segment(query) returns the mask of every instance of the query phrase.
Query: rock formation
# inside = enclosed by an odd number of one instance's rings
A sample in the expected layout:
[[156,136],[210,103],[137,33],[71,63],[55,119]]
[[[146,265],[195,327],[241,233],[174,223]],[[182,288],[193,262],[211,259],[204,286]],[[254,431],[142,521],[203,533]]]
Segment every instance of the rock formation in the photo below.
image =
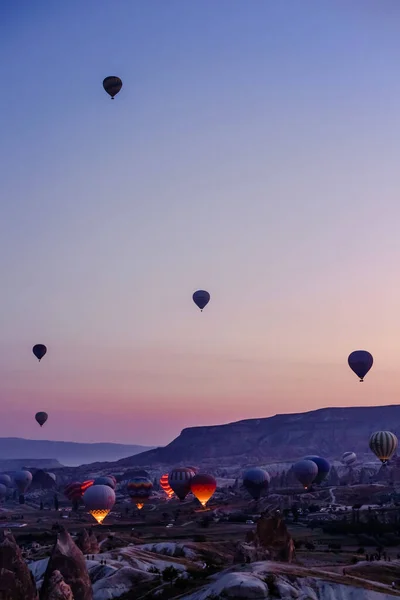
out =
[[49,580],[48,590],[47,595],[48,600],[75,600],[70,586],[65,582],[63,577],[59,571],[55,570],[52,574]]
[[250,563],[259,561],[270,560],[270,554],[268,550],[262,547],[257,545],[253,542],[241,542],[237,544],[234,559],[234,563]]
[[257,522],[256,531],[248,532],[245,543],[238,544],[235,556],[235,562],[241,562],[245,563],[271,559],[277,561],[291,562],[295,557],[295,551],[293,539],[288,532],[285,523],[279,514],[275,514],[270,516],[264,513]]
[[21,551],[12,535],[9,534],[4,536],[0,543],[0,600],[37,600],[37,595],[36,586],[33,580],[30,572],[22,556]]
[[99,553],[100,549],[97,538],[91,530],[88,534],[87,529],[83,529],[83,530],[79,532],[75,543],[76,543],[77,547],[81,550],[84,555],[95,554]]
[[71,588],[74,600],[93,600],[93,595],[92,588],[86,565],[85,559],[81,551],[76,545],[67,531],[63,527],[60,532],[56,543],[53,548],[44,577],[43,583],[40,594],[40,600],[51,600],[50,592],[51,590],[51,579],[54,572],[59,571],[65,581]]
[[358,455],[369,454],[368,441],[371,431],[382,430],[393,430],[393,424],[400,421],[400,405],[393,406],[345,407],[325,408],[304,413],[276,415],[272,417],[257,419],[250,419],[222,425],[185,428],[178,437],[165,447],[155,449],[118,461],[118,467],[148,466],[156,464],[201,463],[232,465],[242,465],[257,464],[273,460],[291,460],[310,454],[318,454],[327,458],[337,457],[337,447],[347,447],[351,439],[351,447]]

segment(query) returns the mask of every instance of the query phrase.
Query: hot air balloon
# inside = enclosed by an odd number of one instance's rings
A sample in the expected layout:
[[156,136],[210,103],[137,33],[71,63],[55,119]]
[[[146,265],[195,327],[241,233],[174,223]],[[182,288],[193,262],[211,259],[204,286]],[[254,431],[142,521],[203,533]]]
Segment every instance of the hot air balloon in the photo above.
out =
[[211,498],[215,491],[217,486],[217,483],[214,477],[208,474],[198,473],[191,479],[190,484],[190,489],[194,496],[199,500],[203,507],[206,507],[207,502]]
[[35,416],[35,419],[41,427],[42,427],[45,422],[46,422],[48,418],[48,414],[45,412],[37,412]]
[[30,485],[32,481],[32,475],[29,471],[25,470],[19,470],[14,475],[14,481],[20,495],[19,500],[20,504],[24,504],[24,495]]
[[78,501],[79,501],[83,494],[81,487],[81,483],[76,481],[68,484],[64,489],[64,494],[71,502]]
[[99,524],[101,524],[114,505],[116,500],[115,493],[113,489],[107,485],[92,485],[83,493],[83,502],[86,508]]
[[103,87],[106,92],[110,95],[112,100],[118,94],[122,87],[122,81],[119,77],[115,76],[107,76],[103,81]]
[[248,492],[253,498],[254,500],[258,500],[264,490],[267,490],[270,482],[270,477],[269,473],[264,470],[260,468],[255,467],[246,470],[243,475],[243,485]]
[[165,473],[160,479],[160,485],[163,490],[167,495],[169,499],[173,496],[174,493],[172,489],[169,484],[168,477],[168,473]]
[[184,467],[180,467],[172,470],[169,474],[168,478],[169,484],[176,495],[182,502],[190,491],[190,487],[191,481],[195,474],[192,470]]
[[93,485],[107,485],[113,489],[115,489],[115,480],[109,476],[103,476],[96,478],[93,483]]
[[318,468],[315,462],[310,460],[303,459],[295,463],[293,467],[295,476],[302,485],[303,485],[306,490],[316,478],[318,474]]
[[37,344],[33,346],[32,351],[35,356],[39,361],[40,362],[47,352],[47,349],[45,345],[41,344]]
[[132,500],[136,505],[139,510],[143,508],[144,505],[147,501],[151,495],[153,487],[153,483],[148,479],[144,477],[133,477],[127,485],[127,489],[128,493]]
[[190,465],[186,465],[186,468],[192,471],[196,474],[199,472],[199,468],[197,467],[192,466]]
[[0,502],[4,500],[6,498],[7,494],[7,487],[3,484],[0,483]]
[[8,475],[4,473],[0,473],[0,483],[6,486],[7,487],[11,487],[11,477]]
[[209,302],[210,300],[210,293],[204,290],[199,290],[195,292],[194,293],[192,297],[194,302],[198,307],[201,311],[202,311]]
[[327,476],[330,470],[330,466],[329,462],[325,459],[321,457],[317,456],[306,456],[303,460],[310,460],[314,462],[317,466],[318,470],[318,474],[314,481],[314,483],[318,485],[322,483],[322,482]]
[[373,365],[373,356],[368,352],[363,350],[359,350],[351,353],[348,358],[348,363],[352,371],[360,378],[360,382],[363,382],[364,378],[369,371]]
[[356,454],[354,452],[348,451],[350,452],[346,452],[342,455],[341,462],[346,466],[350,466],[356,462],[357,458]]
[[52,479],[53,479],[54,483],[56,480],[56,475],[54,473],[50,472],[46,472],[47,475]]
[[386,465],[388,460],[392,457],[396,450],[398,445],[398,440],[397,436],[393,433],[388,431],[379,431],[372,434],[370,438],[369,443],[370,448],[375,455],[379,458],[384,465]]
[[92,486],[94,482],[93,480],[87,480],[82,483],[80,482],[72,482],[64,488],[64,494],[71,502],[76,503],[81,499],[86,490]]

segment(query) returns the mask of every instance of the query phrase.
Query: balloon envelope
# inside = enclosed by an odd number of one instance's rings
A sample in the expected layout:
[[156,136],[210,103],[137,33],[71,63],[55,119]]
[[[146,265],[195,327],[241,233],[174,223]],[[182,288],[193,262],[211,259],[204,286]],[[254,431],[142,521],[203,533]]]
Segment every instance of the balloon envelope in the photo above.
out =
[[204,507],[213,494],[217,488],[217,483],[214,477],[208,474],[198,473],[191,479],[190,484],[190,489],[193,494],[200,502]]
[[163,490],[167,495],[170,499],[172,497],[174,493],[172,489],[169,484],[168,477],[168,473],[165,473],[160,479],[160,485]]
[[0,473],[0,483],[6,486],[6,487],[10,487],[12,482],[10,476],[4,473]]
[[348,364],[351,369],[360,379],[362,381],[371,368],[373,364],[373,356],[367,351],[362,350],[358,350],[351,353],[348,358]]
[[81,483],[79,482],[70,482],[64,489],[64,494],[71,502],[75,501],[80,500],[83,494],[81,487]]
[[210,293],[204,290],[199,290],[193,293],[193,300],[195,304],[199,307],[201,311],[203,310],[210,300]]
[[342,464],[347,465],[345,466],[350,466],[356,462],[357,458],[356,454],[354,452],[348,451],[350,452],[345,452],[342,456],[341,460]]
[[0,483],[0,501],[4,500],[6,498],[7,492],[7,488],[4,484]]
[[32,475],[29,471],[25,470],[19,470],[21,471],[17,471],[14,475],[14,481],[18,490],[20,494],[24,494],[26,492],[30,485],[32,481]]
[[330,463],[325,459],[321,457],[317,456],[306,456],[303,460],[311,460],[317,465],[318,471],[317,477],[314,479],[314,483],[319,484],[326,478],[330,470]]
[[37,412],[35,416],[35,419],[41,427],[46,422],[48,418],[48,414],[45,412]]
[[35,356],[39,361],[44,357],[47,352],[47,349],[45,345],[43,344],[37,344],[33,346],[32,351]]
[[184,467],[176,468],[171,471],[168,478],[169,484],[176,495],[182,502],[190,491],[191,480],[195,475],[194,471]]
[[138,508],[142,508],[143,504],[148,500],[152,493],[153,483],[148,479],[144,477],[134,477],[128,482],[127,486],[127,490],[129,495]]
[[96,520],[100,525],[114,505],[116,499],[114,490],[107,485],[92,485],[84,492],[82,500],[83,500],[85,507],[88,511]]
[[122,81],[119,77],[115,76],[107,76],[103,81],[103,87],[106,92],[110,95],[112,99],[118,94],[122,87]]
[[83,482],[72,482],[64,488],[64,494],[71,502],[80,500],[87,489],[93,486],[94,480],[87,480]]
[[107,485],[113,489],[115,489],[115,480],[112,478],[108,476],[103,476],[96,478],[93,483],[93,485]]
[[258,500],[264,490],[267,490],[270,482],[270,477],[269,473],[264,470],[260,468],[255,467],[246,470],[243,474],[243,485],[248,492],[254,500]]
[[315,462],[310,460],[303,459],[303,460],[296,462],[293,467],[295,476],[298,480],[304,487],[306,489],[308,488],[318,475],[318,468]]
[[372,434],[369,441],[369,446],[372,451],[381,461],[384,465],[392,457],[396,450],[398,445],[398,440],[397,436],[393,433],[389,431],[379,431]]

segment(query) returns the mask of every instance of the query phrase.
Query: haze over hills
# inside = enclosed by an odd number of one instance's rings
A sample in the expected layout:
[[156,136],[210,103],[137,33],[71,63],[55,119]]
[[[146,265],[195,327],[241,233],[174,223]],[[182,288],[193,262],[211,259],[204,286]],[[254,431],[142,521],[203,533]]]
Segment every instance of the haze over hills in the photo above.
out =
[[155,449],[118,461],[118,466],[151,465],[159,463],[169,465],[182,463],[199,464],[218,460],[226,464],[246,465],[288,460],[295,460],[307,454],[318,454],[331,459],[337,459],[346,451],[354,451],[359,455],[370,454],[368,443],[371,433],[378,430],[389,430],[400,435],[400,404],[391,406],[326,408],[304,413],[282,414],[267,418],[245,420],[223,425],[185,428],[178,437],[165,447]]
[[23,459],[25,465],[29,464],[33,465],[33,459],[41,459],[47,462],[51,459],[58,461],[63,465],[70,466],[76,466],[98,461],[116,461],[124,457],[130,456],[147,451],[150,447],[135,445],[130,445],[110,443],[81,443],[43,440],[34,440],[19,438],[0,438],[0,456],[3,464],[1,468],[5,469],[5,464],[12,459]]

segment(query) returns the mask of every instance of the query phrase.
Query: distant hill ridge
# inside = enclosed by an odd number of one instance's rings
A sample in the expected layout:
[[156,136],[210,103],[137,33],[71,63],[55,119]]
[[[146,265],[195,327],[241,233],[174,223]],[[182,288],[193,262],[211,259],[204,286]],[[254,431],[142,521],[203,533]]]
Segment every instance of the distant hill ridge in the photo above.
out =
[[39,459],[48,461],[52,459],[61,463],[61,464],[74,466],[85,463],[86,464],[99,461],[116,461],[127,456],[132,456],[143,451],[147,451],[149,447],[137,445],[131,445],[108,443],[85,443],[67,442],[44,440],[33,440],[13,437],[11,438],[0,438],[0,456],[2,461],[8,461],[14,459],[23,459],[33,464],[32,459]]
[[369,453],[368,441],[372,432],[379,430],[389,430],[400,436],[400,404],[387,406],[347,407],[324,408],[304,413],[288,414],[279,414],[272,417],[239,421],[223,425],[185,428],[178,437],[165,447],[155,449],[118,461],[117,465],[122,467],[135,466],[149,466],[157,464],[197,464],[220,461],[225,465],[244,465],[297,459],[308,454],[318,454],[331,459],[337,459],[346,451],[354,451],[360,455]]

